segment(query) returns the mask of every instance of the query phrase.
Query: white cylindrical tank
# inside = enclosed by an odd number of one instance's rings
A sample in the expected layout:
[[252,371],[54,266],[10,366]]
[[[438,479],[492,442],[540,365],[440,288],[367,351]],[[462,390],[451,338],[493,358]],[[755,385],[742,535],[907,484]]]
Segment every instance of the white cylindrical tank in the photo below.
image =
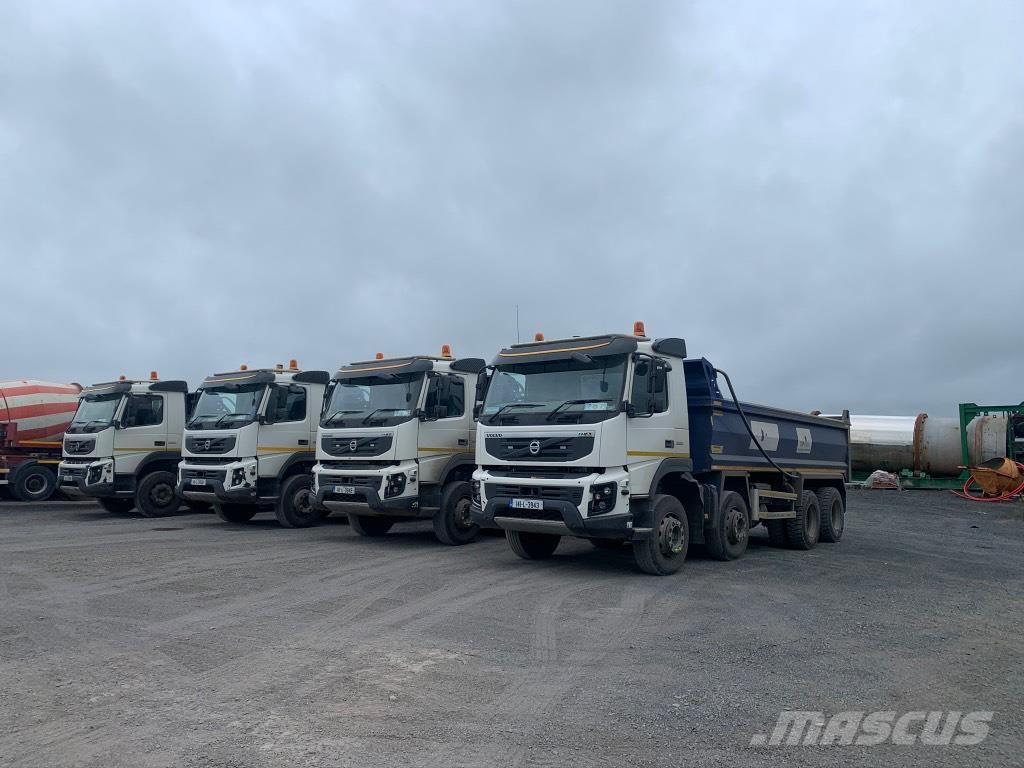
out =
[[[962,461],[960,426],[958,418],[932,417],[922,413],[915,416],[850,415],[851,460],[854,470],[871,471],[878,469],[895,472],[905,469],[934,476],[954,476],[959,474]],[[975,465],[992,458],[1006,457],[1008,416],[1000,414],[976,417],[967,427],[969,464]]]
[[0,382],[0,445],[26,441],[51,441],[60,439],[76,411],[81,387],[76,384],[64,384],[25,379]]

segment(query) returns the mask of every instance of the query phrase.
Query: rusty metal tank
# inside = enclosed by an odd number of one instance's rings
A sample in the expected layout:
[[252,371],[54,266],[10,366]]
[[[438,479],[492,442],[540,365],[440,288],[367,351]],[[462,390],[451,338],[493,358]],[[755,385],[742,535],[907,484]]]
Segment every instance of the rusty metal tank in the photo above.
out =
[[[962,464],[960,426],[958,418],[934,417],[922,413],[915,416],[850,415],[851,458],[854,471],[873,471],[878,468],[895,473],[905,469],[937,477],[958,475]],[[978,416],[967,427],[969,463],[975,466],[990,459],[1006,457],[1008,419],[1005,414]]]

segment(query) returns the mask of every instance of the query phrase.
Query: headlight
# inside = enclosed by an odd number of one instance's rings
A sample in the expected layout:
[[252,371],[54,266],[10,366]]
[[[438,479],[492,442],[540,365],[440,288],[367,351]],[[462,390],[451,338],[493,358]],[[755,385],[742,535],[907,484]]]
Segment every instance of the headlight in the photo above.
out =
[[243,485],[245,482],[245,469],[240,467],[232,470],[231,484],[229,485],[234,486]]
[[591,490],[592,494],[592,499],[589,506],[589,514],[594,515],[601,514],[609,511],[614,508],[616,499],[617,484],[613,482],[599,484],[592,486]]
[[406,475],[403,473],[398,473],[387,476],[384,496],[387,498],[399,495],[404,491],[406,483]]
[[481,487],[481,482],[477,480],[471,480],[471,487],[472,503],[478,506],[482,506]]
[[102,475],[103,469],[102,465],[88,467],[86,482],[88,484],[95,484],[100,482]]

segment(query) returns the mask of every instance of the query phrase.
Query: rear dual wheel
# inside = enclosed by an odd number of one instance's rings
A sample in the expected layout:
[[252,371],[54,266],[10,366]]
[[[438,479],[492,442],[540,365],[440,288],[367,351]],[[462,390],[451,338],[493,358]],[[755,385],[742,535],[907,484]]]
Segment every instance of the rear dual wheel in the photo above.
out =
[[730,491],[723,494],[721,500],[720,524],[705,532],[707,552],[717,560],[736,560],[745,553],[749,541],[750,523],[750,515],[746,502],[740,494]]

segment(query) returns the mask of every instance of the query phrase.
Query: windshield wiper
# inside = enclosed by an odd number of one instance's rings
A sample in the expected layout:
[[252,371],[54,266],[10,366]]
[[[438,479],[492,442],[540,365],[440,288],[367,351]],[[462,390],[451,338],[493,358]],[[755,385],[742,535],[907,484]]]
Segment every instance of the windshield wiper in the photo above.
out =
[[562,409],[568,406],[573,405],[593,403],[604,402],[612,402],[612,400],[607,398],[587,398],[585,399],[578,399],[568,400],[560,404],[545,417],[545,420],[549,421]]
[[361,423],[366,424],[370,419],[374,415],[379,412],[394,412],[404,410],[406,410],[402,408],[377,408],[369,413],[366,417],[362,419]]
[[326,417],[323,422],[323,426],[330,426],[337,417],[348,414],[361,413],[363,409],[356,409],[354,410],[342,410],[336,411]]
[[506,410],[514,408],[535,407],[539,407],[543,406],[543,403],[508,403],[500,407],[494,414],[493,413],[490,417],[492,423]]
[[218,427],[223,420],[229,418],[236,418],[241,417],[248,418],[247,414],[231,413],[227,413],[229,414],[224,414],[218,418],[216,420],[213,425],[214,428]]

